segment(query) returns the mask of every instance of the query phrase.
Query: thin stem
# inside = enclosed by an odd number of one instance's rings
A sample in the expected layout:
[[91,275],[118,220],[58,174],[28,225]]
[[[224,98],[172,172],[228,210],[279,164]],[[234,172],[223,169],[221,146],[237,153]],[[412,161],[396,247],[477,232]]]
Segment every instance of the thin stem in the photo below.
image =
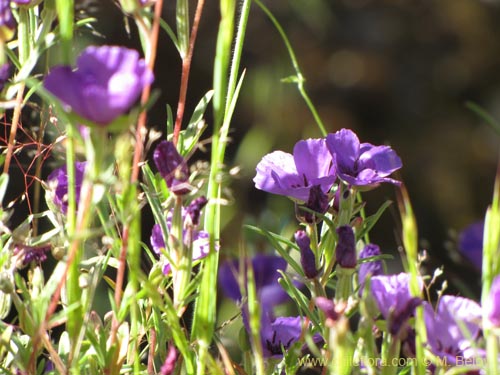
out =
[[14,109],[11,128],[10,131],[8,143],[7,150],[3,171],[4,174],[8,174],[11,161],[13,153],[15,140],[22,107],[23,97],[25,87],[25,83],[20,83],[16,99],[16,105]]
[[198,0],[198,1],[189,42],[189,47],[186,56],[182,60],[182,68],[180,88],[179,96],[176,119],[174,128],[173,141],[174,145],[177,145],[178,140],[182,124],[183,114],[184,116],[186,98],[191,64],[196,39],[199,25],[200,22],[204,4],[204,0]]
[[[144,139],[146,126],[147,114],[144,110],[139,116],[136,132],[136,139],[133,162],[132,166],[131,183],[137,182],[139,176],[140,164],[143,155]],[[150,51],[145,51],[146,61],[149,69],[153,72],[155,63],[157,51],[158,38],[163,0],[157,0],[155,6],[153,23],[149,37],[150,41]],[[145,105],[149,100],[151,89],[151,85],[147,84],[144,88],[141,97],[141,105]],[[140,15],[136,14],[136,18],[140,20]]]
[[297,87],[306,104],[314,118],[323,136],[327,136],[327,132],[323,123],[314,105],[308,95],[304,87],[305,79],[301,71],[296,57],[290,42],[285,32],[278,21],[267,7],[259,0],[254,0],[257,4],[264,12],[272,22],[282,38],[288,52],[294,69],[297,77],[294,77],[294,82],[297,83]]

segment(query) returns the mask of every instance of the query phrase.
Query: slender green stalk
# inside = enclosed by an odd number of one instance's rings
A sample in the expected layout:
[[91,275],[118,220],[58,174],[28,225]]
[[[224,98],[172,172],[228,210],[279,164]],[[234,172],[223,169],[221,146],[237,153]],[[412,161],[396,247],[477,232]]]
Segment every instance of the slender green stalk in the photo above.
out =
[[229,87],[227,77],[231,54],[235,13],[235,0],[220,0],[221,17],[217,41],[214,71],[214,95],[213,99],[214,117],[214,123],[212,141],[211,168],[208,185],[207,194],[209,201],[205,216],[205,228],[210,235],[210,252],[204,263],[198,299],[196,306],[192,334],[199,344],[199,357],[198,374],[204,374],[208,353],[208,348],[212,339],[216,317],[216,300],[215,295],[216,289],[218,262],[218,255],[215,251],[215,246],[219,239],[220,233],[220,199],[221,185],[220,176],[223,164],[230,122],[239,87],[233,82],[242,81],[237,78],[249,11],[250,1],[244,1],[235,43],[229,79]]
[[278,21],[267,7],[259,0],[255,0],[256,4],[260,7],[272,22],[282,38],[289,55],[296,75],[289,81],[296,83],[298,90],[314,118],[323,136],[327,135],[326,129],[315,107],[307,93],[304,86],[305,78],[301,71],[296,57],[290,42],[284,30]]
[[56,7],[58,15],[59,21],[60,33],[62,44],[62,52],[63,62],[67,65],[71,65],[72,61],[72,50],[73,44],[72,44],[74,28],[74,0],[56,0]]
[[[421,297],[422,294],[419,281],[419,272],[417,267],[418,261],[418,235],[416,221],[408,194],[404,186],[402,186],[398,198],[398,203],[401,216],[403,233],[403,244],[406,252],[406,256],[403,260],[403,265],[406,271],[410,273],[410,291],[413,297]],[[414,363],[416,374],[420,375],[424,375],[426,371],[425,362],[424,344],[426,341],[426,330],[423,313],[423,306],[416,307],[415,318],[415,326],[416,336],[415,340],[416,354],[416,360]]]
[[382,365],[381,363],[382,370],[381,375],[395,375],[398,369],[399,357],[401,343],[399,339],[393,336],[388,333],[384,333],[384,340],[382,348]]

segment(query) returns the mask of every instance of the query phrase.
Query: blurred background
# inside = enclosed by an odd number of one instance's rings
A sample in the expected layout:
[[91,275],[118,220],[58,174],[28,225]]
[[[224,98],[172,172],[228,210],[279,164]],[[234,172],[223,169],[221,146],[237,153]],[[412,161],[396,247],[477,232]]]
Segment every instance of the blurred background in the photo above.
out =
[[[463,294],[479,295],[479,273],[456,250],[456,234],[469,224],[482,218],[490,201],[498,158],[499,135],[465,105],[474,102],[500,121],[500,1],[458,0],[421,1],[400,0],[265,0],[268,6],[287,32],[306,81],[305,86],[330,133],[345,127],[353,129],[364,142],[391,145],[402,158],[404,166],[398,177],[407,185],[417,218],[422,249],[428,252],[428,270],[443,265],[452,288]],[[269,230],[291,234],[297,227],[291,202],[285,198],[257,191],[252,184],[256,165],[264,154],[279,149],[290,153],[296,141],[309,137],[320,137],[320,132],[295,86],[280,81],[294,73],[288,54],[278,33],[263,12],[254,4],[250,15],[242,64],[246,74],[233,122],[227,161],[228,168],[239,167],[241,172],[230,184],[232,199],[224,214],[223,257],[235,256],[242,245],[248,247],[248,251],[272,251],[266,241],[241,229],[244,223],[258,224]],[[89,44],[118,44],[140,49],[134,23],[124,18],[117,4],[111,0],[77,0],[78,17],[93,16],[99,19],[92,30],[80,30],[77,49]],[[196,44],[188,90],[187,119],[200,99],[212,86],[213,61],[219,16],[218,2],[207,0]],[[172,42],[163,32],[159,42],[155,87],[162,92],[149,117],[149,127],[166,132],[166,103],[176,110],[180,75],[180,60]],[[384,215],[372,232],[371,239],[386,252],[397,254],[400,225],[395,204]],[[383,186],[365,194],[367,214],[373,214],[385,200],[396,200],[393,186]],[[165,1],[163,17],[175,28],[175,1]],[[143,216],[144,238],[149,238],[153,217],[146,210]],[[209,159],[209,151],[196,154],[193,159]],[[389,265],[397,269],[401,261],[396,257]],[[209,112],[206,118],[210,129],[212,119]],[[197,3],[191,0],[191,12]]]

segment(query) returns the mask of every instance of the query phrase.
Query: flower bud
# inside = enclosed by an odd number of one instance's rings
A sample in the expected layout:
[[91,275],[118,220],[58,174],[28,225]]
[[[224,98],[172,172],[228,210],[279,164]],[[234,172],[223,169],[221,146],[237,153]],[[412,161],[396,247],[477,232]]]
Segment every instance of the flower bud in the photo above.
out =
[[[358,282],[360,286],[360,294],[362,293],[366,279],[369,275],[373,276],[382,275],[383,273],[383,266],[381,260],[376,260],[374,261],[364,262],[360,264],[358,274]],[[381,252],[379,246],[372,244],[367,244],[359,254],[359,258],[363,259],[381,255]]]
[[316,297],[315,302],[316,306],[325,314],[325,317],[332,321],[329,323],[333,323],[339,319],[339,313],[336,311],[334,302],[331,300],[327,298],[323,297],[319,296],[321,297]]
[[346,268],[356,268],[356,257],[355,238],[354,233],[351,227],[347,225],[337,227],[338,240],[336,248],[336,261],[341,267]]
[[177,150],[173,142],[162,141],[157,146],[153,155],[153,159],[157,168],[161,175],[165,179],[167,186],[171,192],[177,195],[185,195],[190,191],[188,182],[189,174],[187,163]]
[[208,203],[207,197],[201,196],[191,202],[189,206],[187,207],[186,212],[186,219],[189,217],[193,226],[198,226],[202,208]]
[[311,279],[316,277],[319,273],[316,267],[316,263],[315,256],[310,246],[310,240],[305,231],[303,230],[298,230],[295,234],[295,238],[296,242],[299,247],[301,254],[300,261],[306,277]]

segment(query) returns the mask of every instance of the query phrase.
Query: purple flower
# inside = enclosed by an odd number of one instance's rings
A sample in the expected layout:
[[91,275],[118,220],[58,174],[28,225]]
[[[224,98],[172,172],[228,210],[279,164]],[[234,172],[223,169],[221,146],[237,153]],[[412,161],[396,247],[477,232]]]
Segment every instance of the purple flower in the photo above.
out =
[[356,254],[355,241],[355,237],[354,233],[352,229],[349,225],[345,225],[337,228],[338,240],[335,252],[336,257],[336,261],[341,267],[346,268],[355,268],[357,263]]
[[315,256],[310,246],[310,239],[307,234],[304,230],[297,230],[295,233],[295,240],[300,250],[301,255],[300,260],[304,273],[306,277],[312,279],[316,277],[319,273],[316,267],[316,263]]
[[364,143],[360,144],[359,140],[355,133],[347,129],[343,129],[333,134],[329,134],[326,139],[326,144],[333,157],[338,176],[347,183],[354,186],[372,186],[384,182],[389,182],[395,184],[400,184],[396,180],[386,177],[402,167],[402,162],[394,150],[387,146],[374,146],[368,143]]
[[12,30],[14,29],[16,25],[14,19],[10,5],[10,0],[0,0],[0,26],[2,29],[6,28],[7,30],[1,30],[2,40],[6,41],[10,39],[12,35],[8,30]]
[[[371,277],[371,293],[383,317],[387,320],[390,333],[394,335],[398,334],[404,326],[406,322],[413,314],[415,309],[421,302],[420,298],[414,297],[411,295],[409,287],[409,275],[405,273],[401,273],[397,275],[382,275]],[[418,283],[422,284],[421,279]]]
[[[287,263],[283,258],[276,256],[259,254],[251,259],[258,300],[261,304],[263,311],[272,312],[272,308],[277,305],[285,302],[289,299],[288,295],[278,282],[278,280],[281,276],[278,271],[283,271],[287,268]],[[246,271],[240,271],[240,260],[235,260],[226,262],[222,264],[219,270],[219,283],[225,295],[231,299],[238,302],[241,301],[242,297],[237,275],[242,272],[246,276]]]
[[21,245],[15,245],[14,252],[17,256],[21,258],[19,262],[17,263],[20,267],[24,267],[30,263],[34,262],[39,264],[43,262],[47,259],[47,254],[51,249],[50,245],[33,246]]
[[[327,194],[323,193],[322,189],[320,185],[315,185],[310,188],[309,194],[309,198],[305,206],[306,207],[315,212],[323,214],[328,210],[329,204],[329,198]],[[304,211],[297,207],[298,216],[299,220],[300,220],[310,224],[316,223],[319,221],[313,213]]]
[[190,191],[188,182],[189,176],[188,166],[185,160],[178,152],[173,142],[166,141],[162,141],[156,147],[153,155],[153,159],[161,175],[165,180],[168,188],[176,195],[182,195],[186,194]]
[[146,65],[145,61],[140,59],[137,51],[115,46],[89,46],[78,57],[76,71],[68,66],[60,66],[53,68],[44,81],[45,88],[78,115],[99,125],[107,125],[120,116],[126,113],[138,98],[144,87],[153,82],[153,74]]
[[476,340],[480,332],[480,324],[482,316],[481,307],[475,302],[465,298],[445,295],[440,300],[436,312],[434,312],[430,304],[424,303],[424,318],[427,331],[427,342],[432,352],[451,365],[455,365],[457,360],[461,358],[466,359],[477,357],[479,352],[472,348],[474,340]]
[[[360,293],[362,293],[366,279],[369,275],[373,276],[382,275],[383,273],[383,265],[381,260],[374,260],[366,262],[362,262],[359,267],[358,274],[358,282],[360,286]],[[367,244],[360,253],[359,256],[360,259],[364,259],[374,257],[382,254],[378,245],[372,244]]]
[[[56,169],[48,176],[47,180],[50,186],[55,186],[52,200],[56,206],[60,208],[63,213],[67,213],[68,205],[68,178],[66,165]],[[76,203],[78,204],[86,166],[87,162],[75,162],[75,195]]]
[[489,296],[486,300],[483,307],[485,311],[485,314],[492,326],[498,328],[500,327],[500,276],[496,276],[492,283],[490,291]]
[[280,151],[275,151],[263,157],[256,169],[257,173],[253,181],[258,189],[275,194],[287,196],[306,203],[310,197],[310,191],[313,186],[319,185],[323,193],[327,194],[332,186],[336,178],[335,168],[332,164],[332,158],[326,147],[325,139],[309,139],[297,142],[293,151],[293,155]]
[[268,319],[262,319],[260,331],[263,350],[263,354],[265,358],[274,357],[282,357],[285,351],[289,349],[291,345],[292,345],[300,339],[302,330],[303,322],[301,317],[279,317],[272,321]]
[[483,243],[484,221],[479,221],[468,226],[460,233],[458,241],[458,246],[460,251],[478,270],[482,270],[482,253]]
[[[192,230],[192,260],[198,260],[207,256],[210,249],[208,232],[194,228]],[[158,254],[161,254],[162,250],[166,248],[165,240],[161,228],[160,224],[154,224],[152,231],[151,238],[150,238],[153,250]],[[171,230],[173,212],[169,212],[167,215],[166,223],[169,231]],[[171,264],[166,260],[162,271],[166,275],[170,273],[171,269]],[[187,229],[183,229],[183,236],[185,247],[190,245],[187,241]],[[185,224],[188,214],[188,210],[183,208],[182,211],[182,219]],[[193,220],[190,217],[191,225]],[[218,246],[215,247],[218,251]]]

